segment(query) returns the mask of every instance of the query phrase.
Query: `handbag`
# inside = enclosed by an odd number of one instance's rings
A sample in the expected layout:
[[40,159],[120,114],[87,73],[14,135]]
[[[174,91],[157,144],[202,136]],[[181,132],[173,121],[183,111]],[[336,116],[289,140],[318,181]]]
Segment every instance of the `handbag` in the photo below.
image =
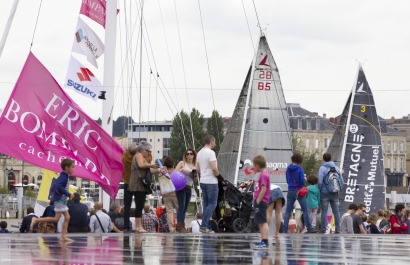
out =
[[169,178],[165,176],[162,176],[158,178],[158,180],[160,188],[161,195],[164,195],[175,191],[175,188],[170,178]]
[[[297,191],[297,196],[299,197],[303,197],[307,195],[308,191],[308,190],[304,185],[302,188]],[[296,186],[297,187],[298,187],[296,182],[295,180],[294,173],[291,173],[293,179]]]

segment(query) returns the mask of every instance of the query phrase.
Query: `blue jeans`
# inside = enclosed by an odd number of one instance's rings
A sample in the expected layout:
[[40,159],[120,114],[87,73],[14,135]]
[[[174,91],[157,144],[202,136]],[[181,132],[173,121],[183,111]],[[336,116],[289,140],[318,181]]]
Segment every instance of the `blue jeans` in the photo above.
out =
[[187,210],[188,207],[190,202],[191,197],[191,193],[192,193],[191,189],[183,188],[185,189],[179,190],[181,191],[176,191],[176,195],[178,203],[177,219],[177,223],[184,223]]
[[217,205],[218,193],[218,184],[208,184],[200,183],[200,187],[202,191],[203,207],[203,217],[202,221],[201,228],[211,228],[210,221],[210,219]]
[[308,231],[312,230],[311,224],[309,218],[308,210],[307,205],[306,196],[302,197],[298,197],[297,195],[297,191],[288,191],[287,198],[287,204],[286,211],[284,219],[284,225],[283,229],[284,233],[287,233],[288,229],[289,221],[291,212],[293,211],[294,204],[297,199],[301,207],[302,213],[303,211],[304,222],[306,227]]
[[339,200],[339,194],[337,193],[321,193],[320,197],[321,201],[321,212],[322,210],[321,219],[321,232],[325,232],[326,231],[327,221],[327,215],[329,203],[330,203],[335,220],[335,232],[340,232],[340,221]]

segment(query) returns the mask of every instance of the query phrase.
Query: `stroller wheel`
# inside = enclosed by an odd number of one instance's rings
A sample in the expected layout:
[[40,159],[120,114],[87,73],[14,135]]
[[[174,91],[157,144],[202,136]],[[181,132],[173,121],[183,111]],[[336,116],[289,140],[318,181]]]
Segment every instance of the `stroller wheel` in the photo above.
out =
[[218,233],[219,233],[229,232],[230,226],[229,228],[229,223],[228,221],[224,219],[220,219],[218,222]]
[[234,220],[232,225],[233,227],[233,231],[236,233],[243,233],[245,230],[247,226],[247,225],[245,220],[241,218],[238,218]]

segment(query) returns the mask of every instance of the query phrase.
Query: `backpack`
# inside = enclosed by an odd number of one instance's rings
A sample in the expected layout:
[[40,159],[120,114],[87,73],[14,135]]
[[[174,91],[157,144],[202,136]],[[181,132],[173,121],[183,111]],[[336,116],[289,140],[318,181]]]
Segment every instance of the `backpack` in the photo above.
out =
[[162,233],[169,233],[170,231],[167,219],[167,214],[165,210],[160,216],[159,219],[159,232]]
[[327,190],[331,193],[338,193],[341,191],[342,187],[342,178],[338,171],[337,171],[335,167],[331,167],[325,177],[323,181],[324,184]]

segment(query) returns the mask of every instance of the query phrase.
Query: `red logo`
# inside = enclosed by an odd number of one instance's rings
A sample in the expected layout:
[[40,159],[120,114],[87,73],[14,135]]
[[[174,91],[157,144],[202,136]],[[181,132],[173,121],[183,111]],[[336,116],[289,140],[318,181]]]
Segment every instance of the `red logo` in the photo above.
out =
[[79,77],[80,81],[91,81],[91,77],[94,77],[94,74],[87,68],[80,68],[81,72],[78,72],[77,75]]
[[256,169],[255,168],[255,167],[250,168],[250,170],[248,167],[244,169],[244,173],[247,175],[253,174],[252,173],[252,171],[255,176],[257,173]]
[[265,56],[259,64],[260,65],[266,66],[270,66],[271,65],[267,64],[267,59],[268,55],[265,55]]

